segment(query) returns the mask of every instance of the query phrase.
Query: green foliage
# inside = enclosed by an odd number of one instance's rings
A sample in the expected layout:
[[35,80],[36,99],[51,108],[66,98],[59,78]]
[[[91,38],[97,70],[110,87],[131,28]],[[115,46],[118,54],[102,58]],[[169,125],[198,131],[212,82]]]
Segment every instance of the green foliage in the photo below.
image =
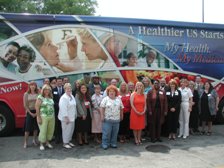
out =
[[15,13],[22,13],[26,12],[27,13],[48,14],[61,14],[80,15],[94,15],[95,13],[95,8],[98,5],[96,0],[0,0],[0,12]]

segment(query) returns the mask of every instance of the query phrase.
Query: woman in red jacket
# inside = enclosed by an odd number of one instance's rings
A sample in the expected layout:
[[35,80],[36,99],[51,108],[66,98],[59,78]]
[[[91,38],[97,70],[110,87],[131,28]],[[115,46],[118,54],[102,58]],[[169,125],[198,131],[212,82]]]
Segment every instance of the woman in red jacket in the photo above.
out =
[[147,108],[149,116],[149,123],[151,124],[150,129],[151,127],[150,133],[151,131],[151,142],[155,143],[156,141],[161,142],[163,141],[160,138],[161,131],[161,127],[164,121],[165,116],[167,113],[167,99],[165,91],[160,89],[160,82],[157,80],[155,80],[153,84],[154,85],[153,89],[148,92],[147,97]]

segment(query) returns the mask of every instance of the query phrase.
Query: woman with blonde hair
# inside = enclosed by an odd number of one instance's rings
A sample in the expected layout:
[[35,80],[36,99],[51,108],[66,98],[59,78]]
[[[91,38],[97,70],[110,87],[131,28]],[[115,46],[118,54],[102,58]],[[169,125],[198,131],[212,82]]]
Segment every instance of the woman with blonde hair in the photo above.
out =
[[193,96],[192,92],[188,86],[188,80],[186,79],[181,79],[180,84],[181,87],[179,89],[181,92],[182,99],[180,109],[179,119],[179,123],[180,125],[178,138],[179,138],[183,136],[184,140],[185,139],[189,136],[189,123],[190,113],[192,109],[192,104]]
[[135,142],[136,145],[140,145],[141,143],[141,135],[142,131],[145,127],[145,121],[146,103],[146,98],[144,94],[144,86],[142,82],[137,82],[135,88],[135,92],[132,93],[130,99],[131,108],[130,121],[130,129],[132,129],[134,134]]
[[42,88],[41,93],[37,98],[35,106],[37,117],[37,122],[39,126],[40,131],[39,136],[40,146],[40,150],[45,150],[44,143],[45,143],[48,148],[53,148],[53,146],[48,142],[52,139],[54,131],[55,125],[54,107],[54,103],[53,98],[51,87],[49,85],[45,84]]
[[75,146],[71,141],[74,130],[75,124],[75,120],[77,116],[76,103],[75,97],[72,94],[72,88],[70,83],[65,83],[64,88],[65,92],[61,97],[59,101],[59,109],[58,118],[61,122],[62,131],[63,147],[67,149],[69,149]]
[[123,143],[125,142],[127,137],[129,136],[130,130],[130,113],[131,109],[130,100],[130,94],[128,90],[128,86],[127,86],[126,82],[122,82],[120,85],[119,92],[119,97],[120,97],[124,107],[123,112],[123,119],[120,123],[119,133],[120,135],[120,142]]

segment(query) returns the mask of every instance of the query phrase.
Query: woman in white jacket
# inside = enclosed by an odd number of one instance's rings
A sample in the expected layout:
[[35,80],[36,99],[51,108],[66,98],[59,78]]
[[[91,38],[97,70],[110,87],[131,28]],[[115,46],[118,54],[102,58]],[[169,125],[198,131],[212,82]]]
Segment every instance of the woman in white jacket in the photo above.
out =
[[75,120],[77,116],[76,103],[76,101],[73,95],[72,94],[72,88],[70,83],[65,83],[64,88],[65,92],[61,97],[59,103],[59,112],[58,117],[61,122],[62,129],[63,147],[69,149],[75,146],[72,142],[71,144],[72,137],[74,130],[75,124]]

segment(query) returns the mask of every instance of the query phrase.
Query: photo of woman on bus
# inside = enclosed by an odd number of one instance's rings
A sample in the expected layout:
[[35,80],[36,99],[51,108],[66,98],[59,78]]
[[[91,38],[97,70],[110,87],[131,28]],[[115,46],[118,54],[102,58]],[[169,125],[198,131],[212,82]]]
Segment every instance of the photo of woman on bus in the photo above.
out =
[[29,47],[25,45],[21,47],[20,48],[18,52],[17,59],[18,67],[17,65],[16,70],[15,68],[16,74],[20,75],[23,79],[27,79],[28,80],[36,77],[41,78],[45,77],[44,76],[41,66],[36,64],[36,65],[32,63],[35,61],[36,57],[35,53],[32,48]]
[[56,71],[57,72],[69,72],[77,70],[81,70],[82,66],[82,62],[78,59],[77,54],[77,40],[75,37],[64,41],[65,43],[66,41],[68,58],[66,59],[62,59],[60,53],[62,53],[62,51],[60,51],[59,45],[55,44],[52,38],[53,31],[44,31],[46,32],[41,32],[33,34],[29,36],[28,37],[29,40],[40,53],[50,66],[52,66]]

